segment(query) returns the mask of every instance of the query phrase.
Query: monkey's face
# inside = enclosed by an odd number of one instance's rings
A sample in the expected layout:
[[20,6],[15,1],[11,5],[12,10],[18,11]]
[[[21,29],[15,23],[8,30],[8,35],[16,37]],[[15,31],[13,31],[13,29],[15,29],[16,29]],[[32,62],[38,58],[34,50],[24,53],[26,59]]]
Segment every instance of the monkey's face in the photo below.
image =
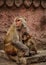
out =
[[16,26],[17,28],[21,27],[22,23],[23,22],[19,19],[17,19],[16,22]]

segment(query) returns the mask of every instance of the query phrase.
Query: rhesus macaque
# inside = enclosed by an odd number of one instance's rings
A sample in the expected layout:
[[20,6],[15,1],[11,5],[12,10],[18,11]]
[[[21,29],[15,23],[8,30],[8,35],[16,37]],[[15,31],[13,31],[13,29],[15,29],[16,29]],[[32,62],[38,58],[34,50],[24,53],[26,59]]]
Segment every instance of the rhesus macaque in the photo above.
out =
[[[6,35],[4,42],[4,48],[7,55],[12,59],[12,56],[15,56],[22,52],[22,56],[29,56],[29,54],[32,50],[34,53],[37,53],[37,51],[36,47],[34,43],[31,39],[31,35],[28,33],[30,33],[25,20],[22,18],[16,17],[18,18],[15,18],[14,22],[9,29]],[[20,53],[20,51],[21,51],[21,52]],[[20,54],[20,56],[21,56],[21,55]]]
[[[20,53],[18,53],[18,50],[20,52],[21,49],[18,48],[19,48],[13,45],[12,42],[16,42],[17,41],[18,42],[19,41],[19,36],[16,30],[15,22],[11,26],[9,29],[6,35],[4,40],[4,49],[6,53],[10,59],[14,60],[14,58],[17,54],[20,54]],[[24,46],[24,51],[27,52],[28,48],[23,43],[22,46]],[[21,51],[21,55],[20,56],[23,56],[24,53],[22,53],[23,51]],[[25,49],[25,48],[27,48]],[[21,45],[20,45],[21,46]],[[22,49],[23,49],[23,48]],[[26,49],[27,49],[27,50]]]

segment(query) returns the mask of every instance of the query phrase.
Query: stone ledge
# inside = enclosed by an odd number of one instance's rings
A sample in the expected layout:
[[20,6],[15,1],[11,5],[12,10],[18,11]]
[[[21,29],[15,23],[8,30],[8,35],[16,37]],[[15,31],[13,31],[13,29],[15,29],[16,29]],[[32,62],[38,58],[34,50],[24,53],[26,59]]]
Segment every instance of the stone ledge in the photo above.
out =
[[[46,50],[42,50],[37,52],[39,53],[35,55],[33,55],[30,57],[23,57],[19,59],[19,63],[17,63],[22,65],[23,63],[24,65],[27,64],[32,64],[37,63],[46,62]],[[3,54],[4,51],[1,50],[0,53],[0,59],[4,60],[5,61],[11,62],[11,60],[9,60],[7,56],[5,55],[7,54]],[[2,61],[0,61],[0,62],[4,62]],[[18,57],[13,57],[16,58]],[[1,53],[1,52],[2,52],[3,53]]]
[[42,50],[44,51],[38,51],[38,54],[34,55],[30,57],[25,57],[20,59],[20,63],[23,63],[24,65],[24,59],[26,61],[25,64],[32,64],[37,63],[46,62],[46,50]]

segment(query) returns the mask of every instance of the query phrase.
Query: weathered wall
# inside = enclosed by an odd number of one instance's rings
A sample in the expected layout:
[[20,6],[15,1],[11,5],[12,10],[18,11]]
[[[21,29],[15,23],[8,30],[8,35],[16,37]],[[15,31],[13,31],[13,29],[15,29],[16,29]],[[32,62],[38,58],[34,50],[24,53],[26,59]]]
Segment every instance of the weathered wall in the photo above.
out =
[[[33,8],[33,6],[28,9],[27,9],[23,6],[21,8],[16,8],[14,7],[14,8],[7,8],[7,7],[2,7],[2,8],[0,8],[0,44],[3,44],[4,37],[6,33],[13,21],[14,22],[14,19],[16,16],[21,16],[25,18],[30,29],[30,33],[32,36],[43,39],[43,42],[45,40],[45,43],[46,43],[46,37],[44,38],[44,36],[46,36],[46,23],[44,25],[41,26],[42,23],[41,23],[41,20],[44,15],[46,17],[46,9],[44,9],[42,7],[36,8],[37,9]],[[38,41],[36,41],[37,45],[38,48],[44,47],[45,48],[46,47],[45,44],[43,43],[44,44],[44,46],[43,45],[41,46],[42,43]],[[39,45],[39,44],[41,44]],[[43,26],[43,27],[42,27]],[[45,46],[45,47],[44,47]]]

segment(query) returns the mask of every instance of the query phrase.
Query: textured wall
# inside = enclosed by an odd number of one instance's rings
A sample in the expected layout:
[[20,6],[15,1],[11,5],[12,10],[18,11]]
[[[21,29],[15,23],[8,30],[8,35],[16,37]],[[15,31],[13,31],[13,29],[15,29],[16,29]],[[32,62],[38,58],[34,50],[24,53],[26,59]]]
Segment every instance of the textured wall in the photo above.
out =
[[[2,7],[2,8],[0,8],[0,44],[3,44],[4,37],[8,29],[9,29],[10,26],[14,20],[14,19],[16,16],[21,16],[25,18],[30,29],[30,34],[33,35],[35,37],[43,39],[43,41],[46,40],[46,37],[44,38],[43,37],[46,36],[46,21],[45,21],[45,24],[41,26],[42,23],[41,22],[42,22],[41,19],[44,19],[42,18],[44,16],[46,17],[46,9],[41,8],[41,7],[37,8],[37,9],[33,8],[33,6],[28,9],[26,9],[25,7],[22,6],[21,8],[15,8],[14,6],[13,8],[6,8],[6,7]],[[35,42],[38,44],[37,46],[38,46],[39,49],[39,46],[40,46],[41,49],[41,46],[40,45],[41,45],[42,43],[38,41]],[[39,45],[39,43],[41,44]],[[46,41],[45,42],[46,43]],[[45,46],[45,44],[44,45]],[[38,45],[39,45],[39,46]]]

